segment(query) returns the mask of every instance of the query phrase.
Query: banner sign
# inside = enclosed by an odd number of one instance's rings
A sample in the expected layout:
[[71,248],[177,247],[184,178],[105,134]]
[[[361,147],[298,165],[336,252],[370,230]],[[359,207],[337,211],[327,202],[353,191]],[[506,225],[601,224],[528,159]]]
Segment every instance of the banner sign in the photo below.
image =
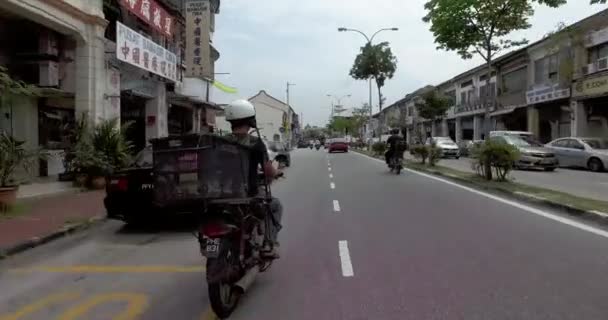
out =
[[121,0],[124,6],[131,12],[143,20],[162,34],[169,37],[173,37],[173,28],[174,20],[172,16],[161,6],[154,0]]
[[175,82],[177,81],[177,58],[175,54],[166,49],[117,21],[117,58],[122,61],[153,73]]
[[210,37],[209,30],[210,32],[211,9],[209,0],[187,0],[185,4],[186,26],[186,50],[185,54],[186,64],[186,75],[190,77],[195,77],[200,78],[207,77],[212,78],[211,69]]

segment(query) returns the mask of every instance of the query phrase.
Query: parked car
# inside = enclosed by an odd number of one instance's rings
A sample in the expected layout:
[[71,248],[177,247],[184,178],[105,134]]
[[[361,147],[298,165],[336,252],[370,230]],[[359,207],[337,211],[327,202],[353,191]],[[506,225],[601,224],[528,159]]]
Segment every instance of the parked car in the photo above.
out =
[[108,218],[120,220],[128,222],[134,222],[143,220],[144,216],[153,213],[157,209],[154,204],[154,191],[153,162],[152,146],[148,146],[141,151],[136,157],[132,165],[128,168],[114,173],[109,177],[109,181],[106,185],[106,196],[104,199],[104,205],[106,209]]
[[493,140],[509,144],[517,148],[520,153],[519,159],[515,162],[514,166],[517,168],[541,168],[547,171],[554,171],[558,165],[558,160],[553,151],[530,138],[526,138],[515,135],[498,135],[490,138]]
[[587,138],[572,137],[556,139],[545,146],[551,150],[556,154],[560,167],[578,167],[587,168],[592,171],[598,172],[608,169],[608,139],[598,138]]
[[532,132],[524,131],[491,131],[489,135],[490,137],[491,138],[497,136],[506,136],[504,135],[515,136],[525,138],[533,139],[533,134]]
[[460,150],[457,144],[449,137],[433,137],[426,140],[426,144],[429,145],[433,143],[441,150],[441,156],[445,158],[452,157],[459,159],[460,157]]
[[291,155],[289,150],[282,142],[276,141],[271,142],[267,142],[267,147],[271,153],[271,159],[277,161],[281,166],[288,167],[291,165]]
[[473,157],[474,155],[474,149],[482,144],[483,144],[484,140],[463,140],[459,143],[458,144],[460,152],[460,155],[466,157]]
[[304,148],[308,148],[310,144],[307,142],[303,140],[300,140],[297,145],[297,147],[301,149]]
[[338,151],[344,152],[348,152],[348,144],[345,139],[337,138],[335,139],[331,139],[331,141],[328,148],[328,152],[331,153]]

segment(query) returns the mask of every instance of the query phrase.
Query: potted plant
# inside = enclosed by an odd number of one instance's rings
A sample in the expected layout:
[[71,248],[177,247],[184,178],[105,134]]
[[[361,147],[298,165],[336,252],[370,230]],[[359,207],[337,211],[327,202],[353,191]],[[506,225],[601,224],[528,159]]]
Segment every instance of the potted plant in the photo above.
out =
[[41,156],[38,151],[29,151],[24,148],[24,142],[17,139],[3,131],[0,135],[0,211],[5,211],[14,205],[19,185],[14,179],[14,173],[18,168],[22,168],[26,171],[29,171],[35,163]]

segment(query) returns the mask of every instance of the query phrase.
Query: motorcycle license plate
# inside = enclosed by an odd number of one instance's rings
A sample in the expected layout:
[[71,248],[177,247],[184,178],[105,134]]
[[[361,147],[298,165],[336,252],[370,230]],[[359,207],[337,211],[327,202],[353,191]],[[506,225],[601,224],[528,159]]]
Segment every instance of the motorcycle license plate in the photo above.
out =
[[216,258],[219,256],[220,246],[220,240],[222,239],[217,238],[213,239],[209,238],[206,238],[202,250],[202,255],[208,258]]

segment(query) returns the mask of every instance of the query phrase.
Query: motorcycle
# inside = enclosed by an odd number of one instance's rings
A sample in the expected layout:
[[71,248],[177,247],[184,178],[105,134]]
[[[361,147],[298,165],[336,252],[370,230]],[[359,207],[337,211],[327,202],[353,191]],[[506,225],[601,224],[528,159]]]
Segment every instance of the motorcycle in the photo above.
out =
[[402,158],[395,156],[394,156],[389,159],[389,164],[390,172],[394,172],[398,175],[400,174],[402,169],[403,169],[403,162]]
[[316,150],[319,150],[321,146],[322,145],[318,144],[315,146]]
[[[241,297],[253,282],[258,274],[269,269],[275,259],[263,255],[264,245],[270,241],[269,234],[273,220],[264,218],[268,215],[272,218],[270,203],[269,185],[265,184],[268,197],[262,198],[225,199],[210,201],[201,222],[198,236],[201,253],[206,259],[206,274],[210,304],[215,314],[221,319],[228,318],[236,308]],[[277,178],[283,178],[285,174],[281,172]]]
[[270,214],[270,208],[267,200],[254,198],[241,199],[214,200],[209,203],[204,221],[200,223],[199,239],[201,254],[207,258],[206,265],[206,274],[210,304],[216,315],[222,319],[227,318],[235,309],[241,296],[253,282],[258,273],[266,271],[272,265],[272,259],[263,258],[262,252],[269,228],[265,214]]

